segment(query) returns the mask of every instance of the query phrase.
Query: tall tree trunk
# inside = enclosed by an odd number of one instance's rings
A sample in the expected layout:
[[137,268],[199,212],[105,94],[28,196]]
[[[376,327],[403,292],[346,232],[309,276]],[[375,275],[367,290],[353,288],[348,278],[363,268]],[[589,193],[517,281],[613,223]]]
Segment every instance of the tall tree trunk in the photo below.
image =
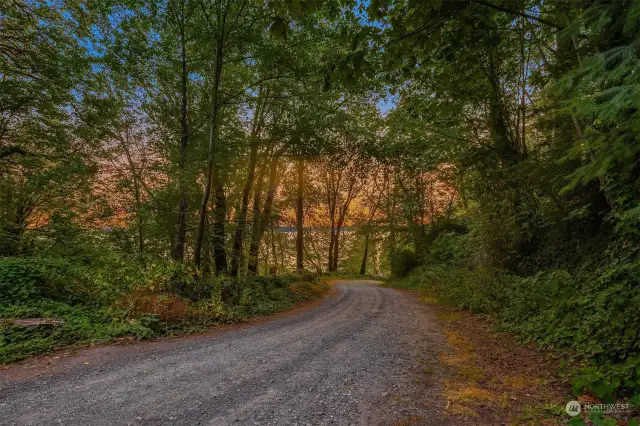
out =
[[526,94],[528,67],[530,52],[529,54],[530,48],[525,58],[525,18],[522,16],[520,20],[521,32],[520,38],[521,48],[520,52],[521,56],[521,92],[520,107],[521,119],[520,138],[519,136],[520,141],[521,151],[523,155],[527,156],[526,133]]
[[316,244],[315,244],[312,230],[307,230],[307,234],[305,240],[312,253],[308,258],[312,265],[316,270],[318,274],[322,273],[322,256],[317,248]]
[[328,263],[327,268],[329,272],[333,272],[334,256],[334,246],[336,243],[336,224],[335,213],[337,201],[337,190],[334,195],[330,195],[329,200],[330,200],[329,209],[330,219],[331,223],[330,234],[330,241],[328,255]]
[[225,245],[225,234],[226,212],[227,207],[224,186],[221,174],[217,166],[213,173],[215,205],[212,244],[212,249],[214,257],[214,262],[216,274],[227,274],[227,259]]
[[279,248],[280,258],[280,271],[285,271],[285,255],[283,239],[283,233],[279,232],[277,232],[278,250]]
[[142,179],[137,169],[129,148],[130,143],[129,132],[127,128],[126,134],[124,138],[115,135],[119,140],[125,154],[129,168],[131,172],[134,189],[134,197],[136,209],[136,217],[138,232],[138,247],[141,257],[145,250],[144,243],[144,222],[141,213],[142,208],[141,191]]
[[395,253],[396,245],[395,217],[395,200],[392,195],[392,184],[389,175],[388,170],[385,168],[383,176],[385,184],[388,185],[389,190],[388,195],[386,199],[386,211],[389,228],[389,252],[391,257],[393,257]]
[[349,206],[350,200],[345,202],[345,204],[341,210],[338,220],[336,228],[333,249],[333,259],[332,272],[338,272],[339,248],[339,239]]
[[331,228],[330,233],[330,237],[328,255],[327,271],[332,272],[333,270],[333,248],[335,243],[334,241],[335,237],[334,232],[334,225],[332,225]]
[[327,205],[330,222],[330,236],[328,254],[327,271],[333,271],[334,259],[334,247],[336,243],[336,216],[338,197],[341,179],[342,179],[342,169],[338,170],[337,177],[332,165],[329,165],[329,169],[326,171],[325,180],[327,199]]
[[248,210],[249,198],[252,184],[253,184],[257,159],[257,143],[252,143],[249,165],[248,175],[243,190],[243,195],[241,205],[236,222],[236,227],[232,255],[230,275],[234,277],[238,276],[240,267],[241,257],[243,246],[244,233],[246,225],[246,221]]
[[341,233],[342,225],[343,227],[344,216],[340,213],[336,227],[334,235],[332,262],[333,262],[331,266],[330,271],[335,272],[339,271],[338,270],[339,246],[339,238]]
[[301,271],[304,269],[303,248],[303,238],[304,218],[303,213],[304,179],[304,158],[300,157],[298,160],[297,169],[297,183],[296,206],[296,267],[297,271]]
[[346,198],[343,204],[340,208],[339,215],[335,232],[331,232],[334,234],[332,262],[333,262],[330,266],[330,271],[336,272],[338,271],[339,249],[339,239],[345,219],[351,203],[355,195],[354,188],[356,181],[355,177],[352,177],[349,186]]
[[278,269],[278,265],[277,252],[275,240],[275,232],[273,228],[274,227],[271,227],[270,234],[270,239],[273,256],[273,270],[277,272],[274,272],[273,275],[278,275],[277,271]]
[[360,269],[360,272],[359,270],[360,275],[365,275],[366,273],[367,260],[368,256],[369,246],[369,235],[368,231],[365,235],[364,247],[364,251]]
[[134,177],[134,192],[136,207],[136,213],[138,232],[138,247],[141,258],[144,253],[145,249],[144,243],[143,224],[143,220],[141,214],[141,200],[140,189],[139,184],[137,178]]
[[188,125],[188,76],[185,31],[185,19],[184,0],[182,6],[180,21],[181,69],[181,139],[178,166],[179,194],[178,213],[175,240],[171,255],[174,260],[183,261],[184,257],[186,237],[186,225],[188,205],[186,195],[186,189],[185,174],[187,150],[189,136]]
[[250,248],[248,269],[250,274],[254,275],[258,275],[258,261],[259,249],[262,239],[271,219],[271,210],[277,186],[277,177],[278,161],[281,153],[275,153],[271,161],[269,171],[269,185],[263,211],[259,218],[258,228],[252,237]]
[[515,152],[514,147],[509,137],[507,126],[507,119],[502,98],[502,93],[500,87],[500,80],[498,74],[498,66],[496,62],[495,53],[492,47],[489,51],[488,57],[489,67],[487,74],[490,85],[489,113],[489,126],[493,142],[496,149],[504,158],[512,157]]
[[[210,231],[205,237],[205,241],[203,244],[202,265],[202,272],[203,276],[211,276],[211,265],[212,245],[207,243],[209,239],[208,237],[212,235]],[[207,221],[207,228],[210,229],[209,219]]]
[[424,257],[426,253],[426,234],[424,226],[422,223],[418,223],[414,218],[411,218],[412,228],[412,232],[414,243],[414,248],[418,261],[421,262]]
[[[216,37],[214,76],[212,88],[211,101],[210,126],[209,139],[207,173],[205,183],[205,187],[203,193],[203,199],[201,205],[194,252],[194,265],[199,268],[201,261],[201,252],[205,226],[207,212],[207,208],[210,196],[215,164],[214,163],[215,149],[218,127],[218,116],[219,108],[218,101],[223,62],[224,20],[222,23],[222,30]],[[223,236],[224,238],[224,231],[222,228]]]
[[[264,262],[265,272],[267,272],[269,271],[270,253],[268,248],[268,246],[266,250],[264,250]],[[259,252],[258,254],[258,260],[259,258]],[[258,268],[256,269],[259,269],[259,265]]]
[[[383,192],[378,197],[376,202],[372,207],[366,224],[364,228],[365,232],[364,251],[360,269],[360,274],[362,275],[366,274],[367,262],[369,254],[369,240],[371,231],[371,227],[374,227],[373,222],[375,218],[376,213],[379,207],[382,200]],[[374,268],[376,264],[375,259],[375,249],[374,252]],[[373,183],[376,183],[375,179]]]
[[243,194],[240,211],[236,220],[236,228],[232,253],[231,269],[230,275],[234,277],[238,277],[242,259],[242,255],[245,229],[251,188],[254,181],[258,155],[258,136],[264,117],[264,105],[259,99],[256,108],[250,137],[251,141],[247,178],[243,190]]
[[[248,272],[251,275],[257,275],[259,269],[257,265],[259,253],[260,242],[258,238],[262,215],[262,194],[265,174],[268,168],[266,161],[265,161],[260,170],[257,180],[253,203],[253,221],[251,233],[251,239],[249,251]],[[276,257],[274,252],[274,254],[274,260]]]

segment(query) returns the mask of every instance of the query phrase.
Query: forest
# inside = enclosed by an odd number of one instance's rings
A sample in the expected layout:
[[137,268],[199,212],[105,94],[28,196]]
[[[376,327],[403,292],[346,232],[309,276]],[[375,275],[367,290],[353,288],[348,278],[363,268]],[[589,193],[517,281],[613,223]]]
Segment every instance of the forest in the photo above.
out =
[[[0,363],[8,363],[67,344],[182,332],[282,310],[328,291],[322,276],[342,274],[391,277],[393,285],[425,292],[449,304],[492,317],[501,328],[540,348],[568,353],[581,364],[570,379],[576,396],[588,391],[604,402],[632,396],[640,404],[640,1],[631,0],[1,0],[0,13]],[[11,321],[39,317],[61,325],[24,329]]]

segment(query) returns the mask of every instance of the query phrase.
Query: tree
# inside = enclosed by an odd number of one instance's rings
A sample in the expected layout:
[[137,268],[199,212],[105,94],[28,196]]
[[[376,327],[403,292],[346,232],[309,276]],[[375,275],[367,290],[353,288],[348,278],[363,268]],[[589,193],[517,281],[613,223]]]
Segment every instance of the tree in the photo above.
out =
[[179,195],[177,227],[175,244],[172,250],[172,259],[182,261],[184,257],[186,233],[187,212],[188,206],[185,173],[189,140],[188,94],[188,61],[186,33],[186,28],[188,16],[191,12],[190,7],[192,5],[185,0],[181,0],[179,6],[170,3],[169,8],[173,12],[179,31],[180,57],[181,76],[180,77],[180,129],[181,127],[178,167]]
[[53,5],[20,2],[2,7],[2,29],[0,37],[0,196],[0,256],[16,255],[28,248],[23,240],[25,232],[37,216],[69,216],[70,208],[82,206],[82,197],[76,195],[90,193],[87,189],[95,168],[96,157],[100,152],[100,142],[107,133],[103,125],[116,108],[107,98],[100,94],[100,78],[91,68],[95,58],[91,57],[75,35],[86,33],[89,16],[94,10],[71,6],[64,15]]

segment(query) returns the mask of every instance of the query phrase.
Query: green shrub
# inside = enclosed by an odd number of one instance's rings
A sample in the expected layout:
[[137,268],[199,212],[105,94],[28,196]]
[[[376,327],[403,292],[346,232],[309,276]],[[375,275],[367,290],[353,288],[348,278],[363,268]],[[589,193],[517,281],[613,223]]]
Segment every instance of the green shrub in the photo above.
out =
[[324,281],[312,282],[300,281],[289,284],[288,288],[291,293],[302,300],[315,298],[327,292],[329,288],[328,284]]
[[292,307],[296,302],[315,298],[324,293],[329,289],[327,283],[298,281],[298,275],[283,275],[281,276],[265,276],[255,277],[247,282],[239,305],[240,309],[246,316],[264,315],[288,309]]
[[289,279],[295,281],[307,282],[311,282],[315,281],[318,277],[318,274],[314,272],[306,270],[301,271],[291,275],[287,275],[283,276],[291,278]]
[[519,279],[518,284],[507,293],[508,302],[500,316],[505,329],[519,334],[545,348],[568,350],[583,356],[592,366],[580,372],[578,382],[573,384],[575,390],[591,390],[601,399],[616,390],[627,389],[640,392],[640,342],[638,334],[640,330],[640,262],[629,259],[570,273],[560,270],[542,272],[533,277]]
[[34,266],[32,262],[28,259],[20,258],[5,258],[0,260],[0,302],[4,304],[24,302],[35,299],[41,295],[41,284],[45,280],[40,270]]
[[130,290],[140,275],[139,268],[133,269],[123,261],[98,264],[88,264],[71,261],[59,258],[34,257],[0,259],[0,301],[7,303],[15,303],[44,298],[74,304],[90,304],[96,306],[103,306]]
[[640,278],[640,259],[620,257],[614,262],[604,262],[571,270],[555,269],[538,272],[535,276],[519,277],[500,269],[478,267],[468,260],[458,257],[450,240],[440,243],[423,265],[404,278],[395,281],[394,285],[425,292],[448,304],[479,312],[494,314],[500,327],[546,349],[568,351],[582,358],[590,366],[577,372],[574,384],[575,392],[593,391],[600,399],[611,399],[614,393],[640,392]]
[[[12,362],[37,353],[47,352],[68,344],[105,341],[122,336],[134,336],[139,339],[176,332],[200,330],[210,324],[236,322],[250,316],[263,315],[287,309],[299,301],[316,297],[326,290],[326,286],[315,282],[299,283],[300,275],[260,276],[244,281],[227,277],[205,276],[194,272],[190,266],[175,262],[147,261],[146,268],[106,251],[99,259],[33,256],[21,258],[0,258],[0,318],[4,318],[0,323],[0,364]],[[25,326],[17,325],[14,320],[26,318],[52,318],[61,322]]]
[[418,268],[404,279],[394,282],[396,286],[425,292],[434,295],[439,299],[446,303],[470,310],[475,313],[492,313],[500,310],[504,302],[504,291],[514,279],[503,272],[482,268],[471,270],[448,264],[429,264]]
[[6,320],[0,324],[0,364],[8,363],[35,354],[53,350],[63,345],[79,342],[95,342],[102,341],[125,335],[134,335],[140,338],[150,337],[153,333],[142,321],[126,317],[122,312],[110,308],[96,309],[69,305],[65,303],[48,300],[41,300],[25,306],[21,305],[3,305],[0,309],[0,317],[9,318],[55,318],[63,321],[63,324],[31,326],[26,327],[13,325],[10,321]]
[[391,256],[391,271],[393,276],[397,278],[401,278],[407,276],[418,264],[416,253],[408,249],[404,249],[399,251],[394,252]]
[[429,249],[429,255],[426,260],[437,263],[443,263],[460,262],[469,257],[474,245],[467,234],[460,234],[449,232],[443,232],[434,240]]

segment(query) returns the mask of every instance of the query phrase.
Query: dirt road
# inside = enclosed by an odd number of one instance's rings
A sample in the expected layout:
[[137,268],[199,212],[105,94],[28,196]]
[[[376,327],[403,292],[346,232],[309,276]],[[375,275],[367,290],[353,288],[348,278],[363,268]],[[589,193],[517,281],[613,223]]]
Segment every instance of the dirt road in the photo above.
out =
[[424,305],[411,294],[381,287],[366,281],[338,282],[336,294],[312,309],[251,326],[195,337],[125,346],[111,346],[83,351],[62,361],[40,360],[17,365],[0,372],[0,425],[311,425],[330,424],[341,425],[446,424],[438,414],[444,409],[438,390],[440,373],[436,357],[443,345],[439,328]]

